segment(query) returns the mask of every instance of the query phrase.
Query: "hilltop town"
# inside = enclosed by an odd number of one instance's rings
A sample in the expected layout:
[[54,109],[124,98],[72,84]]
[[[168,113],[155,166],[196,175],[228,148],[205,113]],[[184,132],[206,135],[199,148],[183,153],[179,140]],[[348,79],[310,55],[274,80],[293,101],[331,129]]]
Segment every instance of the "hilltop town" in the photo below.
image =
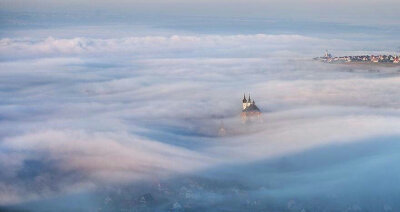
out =
[[326,51],[324,56],[322,57],[317,57],[313,59],[316,60],[328,63],[350,63],[361,64],[359,63],[365,64],[369,64],[367,63],[374,64],[391,64],[400,65],[400,56],[396,55],[370,55],[350,56],[346,56],[334,57],[327,51]]

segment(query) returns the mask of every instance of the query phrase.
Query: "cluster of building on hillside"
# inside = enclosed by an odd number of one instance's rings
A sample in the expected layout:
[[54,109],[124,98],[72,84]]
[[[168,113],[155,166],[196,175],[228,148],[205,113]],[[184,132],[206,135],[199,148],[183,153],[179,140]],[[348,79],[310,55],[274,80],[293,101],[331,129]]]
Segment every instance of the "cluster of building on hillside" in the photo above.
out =
[[315,58],[313,59],[317,60],[330,63],[336,63],[357,62],[361,62],[380,63],[389,63],[400,64],[400,56],[396,55],[370,55],[352,56],[348,56],[334,57],[329,53],[326,51],[324,56]]

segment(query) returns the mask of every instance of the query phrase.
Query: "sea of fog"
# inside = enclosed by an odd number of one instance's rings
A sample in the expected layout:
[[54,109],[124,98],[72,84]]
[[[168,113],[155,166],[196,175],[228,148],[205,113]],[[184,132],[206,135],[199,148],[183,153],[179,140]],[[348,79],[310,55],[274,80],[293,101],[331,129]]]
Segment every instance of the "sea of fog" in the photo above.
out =
[[[311,60],[328,49],[335,55],[393,53],[398,40],[385,39],[372,42],[365,33],[362,40],[318,36],[307,33],[199,33],[194,31],[134,26],[69,26],[57,28],[11,29],[1,34],[0,51],[0,211],[196,211],[400,211],[400,67],[340,65],[321,63]],[[244,93],[249,94],[263,113],[260,121],[244,124],[240,118]],[[223,124],[227,135],[219,136],[218,131]]]

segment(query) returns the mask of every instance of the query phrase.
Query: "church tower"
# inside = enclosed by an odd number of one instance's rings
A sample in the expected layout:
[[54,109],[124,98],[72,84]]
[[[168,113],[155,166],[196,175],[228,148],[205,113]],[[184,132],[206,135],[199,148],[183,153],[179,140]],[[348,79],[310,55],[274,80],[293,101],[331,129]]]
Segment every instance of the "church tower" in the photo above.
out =
[[243,110],[246,109],[247,105],[247,101],[245,95],[244,93],[243,103],[242,107],[243,105]]
[[250,106],[252,102],[251,103],[250,93],[249,95],[246,107],[249,107]]
[[261,112],[259,108],[256,105],[254,100],[251,100],[250,93],[247,100],[244,94],[243,103],[243,107],[241,115],[243,123],[247,123],[249,121],[261,120],[262,121],[260,118],[261,116]]

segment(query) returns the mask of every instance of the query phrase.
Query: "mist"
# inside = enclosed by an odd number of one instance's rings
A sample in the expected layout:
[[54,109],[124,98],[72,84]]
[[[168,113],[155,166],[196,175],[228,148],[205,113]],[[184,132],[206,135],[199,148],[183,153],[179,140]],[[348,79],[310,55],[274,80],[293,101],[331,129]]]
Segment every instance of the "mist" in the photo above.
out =
[[[48,20],[40,23],[41,18],[19,17],[6,13],[0,41],[0,171],[0,210],[12,211],[400,211],[399,155],[400,121],[400,66],[358,66],[322,63],[311,60],[328,49],[335,55],[396,54],[400,45],[395,33],[400,27],[391,21],[388,34],[382,35],[388,28],[378,25],[356,26],[351,30],[342,24],[337,34],[332,34],[336,28],[326,31],[316,22],[302,22],[307,29],[293,28],[294,22],[277,21],[266,30],[259,26],[260,20],[251,18],[245,24],[241,18],[240,27],[232,27],[230,20],[236,20],[231,14],[214,22],[218,29],[202,28],[210,25],[194,16],[182,21],[182,13],[159,24],[154,18],[126,23],[118,19],[116,24],[103,24],[89,21],[75,25],[68,19],[61,18],[66,25]],[[262,112],[260,120],[244,124],[240,117],[243,94],[250,95]],[[223,137],[218,133],[222,125],[227,132]],[[31,22],[38,24],[33,26],[23,24]]]

